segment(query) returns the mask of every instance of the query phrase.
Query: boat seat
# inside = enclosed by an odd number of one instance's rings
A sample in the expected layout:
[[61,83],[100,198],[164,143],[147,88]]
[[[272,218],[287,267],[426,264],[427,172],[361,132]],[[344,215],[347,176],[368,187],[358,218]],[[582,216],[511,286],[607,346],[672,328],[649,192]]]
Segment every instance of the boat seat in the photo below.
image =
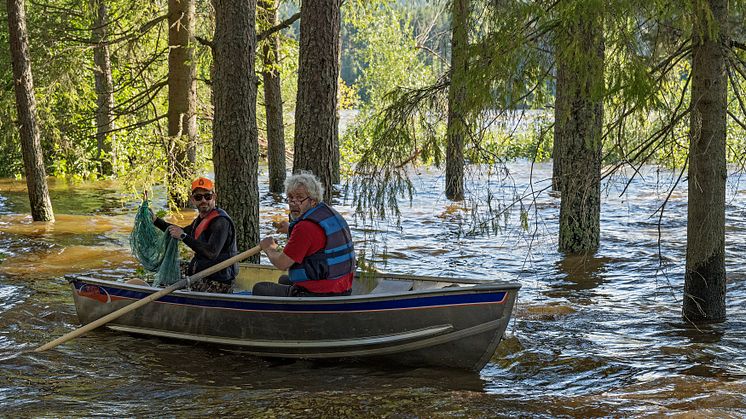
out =
[[381,279],[378,284],[370,293],[371,294],[391,293],[407,291],[411,290],[413,285],[413,281],[401,281]]

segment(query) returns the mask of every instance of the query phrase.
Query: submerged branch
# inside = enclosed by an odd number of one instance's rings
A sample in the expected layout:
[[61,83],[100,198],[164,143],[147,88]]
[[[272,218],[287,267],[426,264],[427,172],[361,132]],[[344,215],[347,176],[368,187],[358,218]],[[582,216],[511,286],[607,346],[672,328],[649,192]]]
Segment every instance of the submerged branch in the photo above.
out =
[[688,107],[682,111],[691,78],[687,78],[686,82],[680,91],[679,99],[677,104],[673,111],[668,123],[652,133],[648,138],[629,152],[634,152],[633,157],[624,159],[602,175],[602,179],[606,178],[624,165],[631,164],[634,168],[634,163],[639,163],[634,174],[628,181],[620,195],[624,194],[630,185],[635,176],[639,173],[639,168],[648,161],[649,158],[657,151],[665,136],[673,131],[675,127],[685,116],[689,114],[689,109]]
[[351,180],[354,202],[358,213],[364,213],[364,207],[371,218],[375,215],[383,217],[388,210],[399,216],[397,197],[405,197],[411,201],[414,189],[407,172],[408,168],[414,165],[418,158],[425,158],[437,153],[433,150],[436,144],[432,141],[418,144],[416,132],[416,126],[425,127],[429,124],[437,123],[440,119],[422,109],[432,110],[445,91],[448,83],[442,79],[434,85],[415,89],[397,89],[386,95],[391,104],[370,119],[368,124],[361,128],[366,132],[362,136],[371,138],[370,144],[364,149],[356,166]]

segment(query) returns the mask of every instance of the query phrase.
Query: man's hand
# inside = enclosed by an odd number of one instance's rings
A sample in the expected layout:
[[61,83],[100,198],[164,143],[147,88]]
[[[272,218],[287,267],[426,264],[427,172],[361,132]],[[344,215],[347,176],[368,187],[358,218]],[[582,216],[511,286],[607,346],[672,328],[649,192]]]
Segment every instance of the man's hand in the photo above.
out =
[[282,221],[278,223],[274,223],[274,227],[275,225],[277,233],[287,234],[289,230],[289,222],[287,221]]
[[272,236],[268,236],[260,241],[260,246],[274,266],[282,270],[286,270],[292,266],[295,262],[283,252],[278,251],[278,246],[273,237]]
[[260,241],[260,246],[265,253],[269,249],[275,250],[277,248],[277,244],[272,236],[268,236],[266,237]]
[[168,232],[171,236],[172,237],[176,239],[181,240],[181,236],[183,232],[184,233],[183,229],[179,227],[174,225],[170,225],[167,230]]

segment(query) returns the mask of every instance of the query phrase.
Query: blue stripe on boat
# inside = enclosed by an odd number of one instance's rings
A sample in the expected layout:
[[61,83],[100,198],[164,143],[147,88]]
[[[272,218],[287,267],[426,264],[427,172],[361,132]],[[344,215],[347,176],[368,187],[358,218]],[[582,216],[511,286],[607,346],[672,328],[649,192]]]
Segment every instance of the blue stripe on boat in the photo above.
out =
[[[494,291],[475,294],[462,294],[431,296],[421,296],[394,300],[366,301],[361,302],[349,301],[334,303],[320,303],[316,302],[309,304],[300,303],[290,304],[282,302],[275,303],[247,301],[239,301],[223,299],[205,299],[197,297],[186,297],[170,294],[155,301],[176,304],[239,310],[260,311],[315,312],[343,312],[389,310],[425,308],[434,306],[479,304],[504,302],[507,292],[503,291]],[[144,298],[151,294],[138,291],[101,286],[112,296],[136,300]],[[74,284],[77,291],[87,283],[76,280]]]

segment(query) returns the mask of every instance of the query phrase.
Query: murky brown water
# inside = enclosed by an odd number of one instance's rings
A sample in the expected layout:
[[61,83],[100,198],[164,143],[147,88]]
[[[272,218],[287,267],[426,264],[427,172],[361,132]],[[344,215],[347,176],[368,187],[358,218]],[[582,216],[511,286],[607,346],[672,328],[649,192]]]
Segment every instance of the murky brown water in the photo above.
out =
[[[526,232],[516,211],[498,217],[499,235],[464,235],[469,223],[462,211],[438,195],[443,177],[425,172],[415,178],[419,192],[412,206],[402,206],[401,229],[380,224],[356,227],[354,235],[382,270],[411,274],[518,279],[523,285],[507,335],[490,363],[479,373],[432,369],[392,369],[386,366],[300,362],[281,365],[205,346],[129,336],[100,329],[42,354],[18,353],[51,340],[79,326],[64,273],[85,271],[130,272],[138,266],[129,253],[127,237],[137,202],[122,203],[113,183],[75,184],[56,182],[51,185],[57,223],[31,223],[23,182],[0,179],[0,416],[102,416],[385,417],[618,417],[623,416],[744,417],[746,413],[746,270],[743,263],[746,244],[746,183],[732,176],[727,197],[728,322],[697,329],[680,320],[686,233],[686,185],[680,186],[667,206],[662,222],[661,260],[658,256],[657,209],[665,196],[671,173],[650,169],[620,198],[623,179],[608,182],[602,212],[602,247],[593,258],[564,258],[555,250],[559,199],[545,194],[521,200],[530,220]],[[510,177],[499,179],[472,178],[467,188],[479,195],[491,194],[505,200],[529,194],[529,164],[510,165]],[[261,228],[269,234],[273,217],[283,213],[282,205],[263,191]],[[533,170],[533,191],[545,188],[552,168],[541,164]],[[350,206],[339,206],[345,214],[351,217]]]

